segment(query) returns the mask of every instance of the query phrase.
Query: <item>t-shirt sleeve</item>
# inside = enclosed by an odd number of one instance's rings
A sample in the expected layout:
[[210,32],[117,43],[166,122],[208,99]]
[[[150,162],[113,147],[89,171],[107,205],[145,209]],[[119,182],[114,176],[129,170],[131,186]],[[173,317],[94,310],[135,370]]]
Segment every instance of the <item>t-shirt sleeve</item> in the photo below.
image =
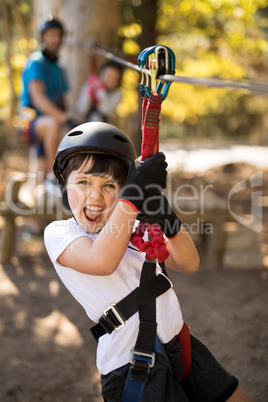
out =
[[55,263],[60,255],[66,248],[66,247],[76,239],[80,237],[85,237],[89,236],[74,222],[67,221],[57,221],[53,222],[46,227],[44,234],[44,240],[47,251],[52,262]]
[[29,82],[35,80],[41,80],[45,82],[46,81],[44,69],[41,63],[34,59],[25,71],[25,78],[26,82]]

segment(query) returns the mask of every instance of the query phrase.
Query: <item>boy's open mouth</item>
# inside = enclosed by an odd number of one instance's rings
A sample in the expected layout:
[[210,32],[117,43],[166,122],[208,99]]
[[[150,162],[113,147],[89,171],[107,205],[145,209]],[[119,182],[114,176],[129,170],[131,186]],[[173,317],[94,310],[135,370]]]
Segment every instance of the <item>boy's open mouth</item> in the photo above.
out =
[[95,206],[86,206],[84,210],[85,215],[87,219],[91,222],[97,222],[100,218],[102,216],[103,208]]

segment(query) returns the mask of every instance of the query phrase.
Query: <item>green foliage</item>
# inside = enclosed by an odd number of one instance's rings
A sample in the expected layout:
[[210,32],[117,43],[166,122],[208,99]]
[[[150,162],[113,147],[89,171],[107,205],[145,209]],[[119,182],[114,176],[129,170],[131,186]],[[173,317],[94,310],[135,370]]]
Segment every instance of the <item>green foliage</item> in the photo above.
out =
[[[12,93],[10,82],[10,74],[12,78],[12,82],[15,98],[12,102],[16,102],[20,89],[20,77],[22,68],[25,62],[28,50],[34,45],[32,39],[28,40],[29,29],[32,13],[32,0],[5,0],[0,10],[1,14],[0,23],[0,79],[1,83],[0,104],[0,119],[6,119],[10,113]],[[9,40],[10,48],[7,48],[7,40]],[[8,58],[8,49],[11,56]]]
[[[176,56],[176,74],[197,77],[218,77],[232,79],[246,79],[267,81],[268,49],[268,0],[154,0],[158,10],[157,25],[157,43],[171,47]],[[163,122],[166,126],[165,135],[171,136],[175,126],[181,137],[192,127],[200,131],[198,125],[202,126],[201,131],[234,133],[233,127],[238,127],[237,132],[244,134],[256,120],[252,117],[261,117],[268,112],[267,98],[261,95],[257,96],[246,91],[210,88],[196,85],[173,83],[168,97],[163,104]],[[29,38],[32,14],[32,0],[4,0],[7,8],[8,24],[12,37],[11,64],[15,95],[18,96],[20,88],[20,73],[26,59],[27,54],[35,48],[37,42]],[[136,58],[140,51],[138,41],[142,31],[141,6],[146,0],[122,0],[122,26],[117,33],[122,39],[122,46],[124,51]],[[11,96],[7,58],[7,52],[3,18],[0,18],[0,70],[1,88],[0,101],[1,113],[0,118],[4,118],[8,113]],[[138,73],[126,70],[123,82],[123,90],[124,100],[118,110],[120,116],[124,117],[135,110],[141,100],[137,92]],[[244,115],[251,116],[246,127]],[[236,124],[224,124],[230,120],[237,120]]]
[[[261,73],[262,77],[267,77],[268,47],[267,37],[268,17],[267,8],[268,2],[264,0],[180,0],[160,0],[157,24],[158,36],[158,43],[164,44],[171,47],[176,55],[176,75],[182,75],[200,77],[219,77],[231,79],[257,79]],[[252,97],[246,96],[247,92],[219,89],[214,89],[177,83],[172,84],[170,94],[163,108],[163,114],[170,119],[178,123],[186,122],[192,124],[197,124],[200,118],[209,114],[235,114],[241,106],[240,98],[245,96],[244,109],[252,111]],[[254,113],[262,114],[267,108],[267,102],[263,96],[262,106],[254,108]]]

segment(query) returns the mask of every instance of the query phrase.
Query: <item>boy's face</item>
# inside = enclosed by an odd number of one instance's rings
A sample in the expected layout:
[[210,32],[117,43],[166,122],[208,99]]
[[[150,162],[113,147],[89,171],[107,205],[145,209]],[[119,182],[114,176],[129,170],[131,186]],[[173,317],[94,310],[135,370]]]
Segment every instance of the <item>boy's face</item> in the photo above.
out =
[[56,55],[57,55],[58,52],[62,43],[63,36],[61,30],[57,28],[51,28],[49,29],[43,33],[42,38],[43,43],[45,48],[52,53]]
[[107,67],[100,73],[100,77],[102,82],[104,86],[107,91],[112,91],[118,87],[120,83],[121,75],[120,71],[118,69],[111,67]]
[[69,204],[75,218],[80,226],[88,233],[95,233],[102,229],[111,215],[114,209],[122,187],[109,175],[99,175],[87,173],[90,169],[92,162],[91,158],[77,170],[73,170],[68,177],[66,186],[68,194],[68,198]]

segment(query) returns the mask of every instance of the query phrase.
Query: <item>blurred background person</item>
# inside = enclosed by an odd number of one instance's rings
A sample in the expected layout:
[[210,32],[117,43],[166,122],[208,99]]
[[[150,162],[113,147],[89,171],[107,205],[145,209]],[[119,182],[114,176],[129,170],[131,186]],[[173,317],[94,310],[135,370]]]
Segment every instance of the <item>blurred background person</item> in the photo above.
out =
[[123,72],[122,66],[113,61],[108,61],[102,65],[99,75],[95,74],[90,75],[87,81],[81,89],[76,106],[76,112],[81,120],[82,122],[96,121],[100,121],[109,123],[118,126],[118,117],[116,111],[118,105],[122,99],[121,88],[120,90]]
[[19,115],[23,125],[22,136],[28,142],[34,145],[37,158],[37,183],[43,182],[47,192],[56,194],[58,190],[52,169],[55,154],[61,138],[63,127],[68,123],[69,117],[67,110],[67,101],[66,96],[69,89],[69,84],[66,71],[59,63],[59,52],[64,36],[64,27],[62,22],[49,15],[40,27],[41,41],[41,49],[34,52],[28,59],[22,73],[22,91],[19,104]]

